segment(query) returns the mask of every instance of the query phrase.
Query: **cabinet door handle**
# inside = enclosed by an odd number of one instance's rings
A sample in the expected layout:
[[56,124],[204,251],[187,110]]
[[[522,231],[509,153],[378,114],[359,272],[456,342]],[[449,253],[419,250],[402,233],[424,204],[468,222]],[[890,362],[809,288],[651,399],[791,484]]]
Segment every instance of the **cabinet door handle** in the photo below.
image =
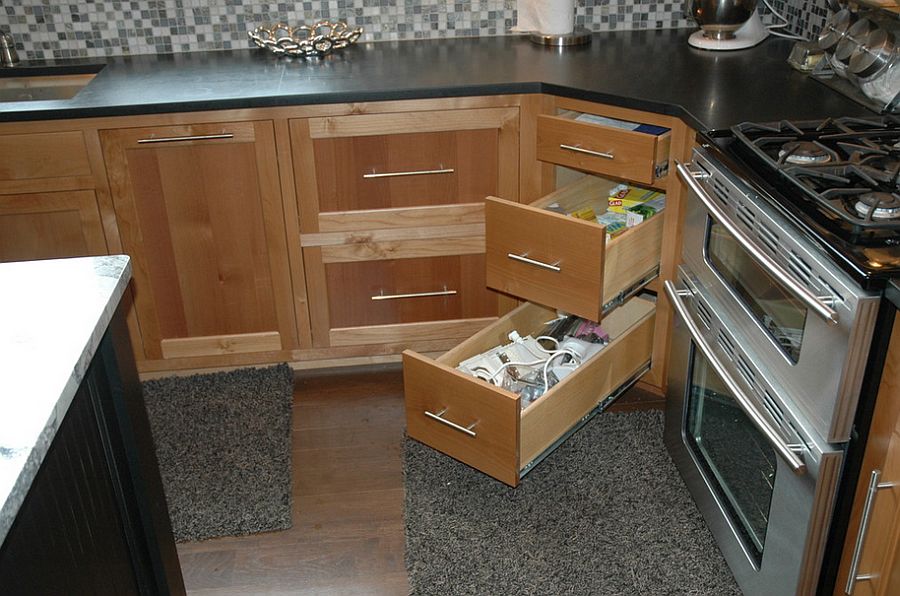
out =
[[375,173],[375,172],[363,174],[363,179],[371,179],[395,177],[413,176],[420,175],[429,175],[448,174],[456,172],[453,168],[445,168],[443,169],[422,170],[412,171],[389,172],[381,173]]
[[580,153],[612,160],[614,158],[614,154],[610,152],[603,152],[586,149],[579,146],[570,145],[566,144],[560,144],[559,147],[564,150]]
[[143,139],[138,139],[137,144],[165,143],[175,142],[196,141],[223,139],[231,139],[235,136],[231,133],[222,133],[220,134],[196,135],[173,137],[155,137]]
[[526,255],[519,255],[512,253],[508,253],[507,256],[510,259],[531,265],[556,272],[561,272],[561,268],[558,261],[552,264],[530,258]]
[[476,438],[476,432],[472,430],[476,425],[478,421],[474,422],[467,427],[462,426],[446,419],[443,416],[447,410],[446,406],[440,412],[436,413],[426,410],[424,412],[425,416],[437,421],[448,426],[473,438]]
[[381,294],[371,296],[371,300],[377,301],[382,300],[389,300],[413,298],[418,298],[457,295],[457,290],[453,290],[443,289],[445,290],[438,291],[414,293],[396,294],[389,295]]
[[881,470],[875,469],[871,474],[864,504],[863,511],[850,566],[847,583],[845,587],[845,594],[852,594],[857,581],[863,581],[870,580],[877,576],[873,574],[858,574],[862,552],[871,518],[872,511],[874,507],[875,499],[879,490],[896,487],[899,483],[891,482],[880,482]]

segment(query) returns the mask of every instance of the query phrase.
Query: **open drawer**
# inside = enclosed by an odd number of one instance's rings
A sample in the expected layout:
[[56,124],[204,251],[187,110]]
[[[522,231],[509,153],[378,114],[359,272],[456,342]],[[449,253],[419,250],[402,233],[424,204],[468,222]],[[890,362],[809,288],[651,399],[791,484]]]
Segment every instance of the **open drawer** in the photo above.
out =
[[487,198],[485,206],[487,286],[540,304],[549,305],[597,322],[625,298],[658,274],[665,211],[606,241],[606,228],[600,224],[546,210],[554,202],[567,209],[599,197],[595,210],[604,209],[609,191],[618,183],[593,176],[587,176],[527,206],[493,197]]
[[409,350],[403,353],[407,435],[515,487],[523,475],[594,413],[601,411],[648,369],[652,347],[655,303],[641,298],[634,298],[611,314],[603,321],[603,328],[610,334],[610,344],[522,411],[518,395],[456,370],[458,363],[495,346],[508,343],[508,333],[516,329],[521,335],[536,334],[556,315],[556,311],[527,302],[434,361]]
[[[537,156],[539,160],[602,174],[610,174],[633,181],[653,185],[667,174],[672,131],[664,128],[621,121],[614,121],[593,115],[571,110],[563,110],[557,115],[543,115],[538,117],[537,128]],[[615,124],[632,125],[637,129],[617,128]]]

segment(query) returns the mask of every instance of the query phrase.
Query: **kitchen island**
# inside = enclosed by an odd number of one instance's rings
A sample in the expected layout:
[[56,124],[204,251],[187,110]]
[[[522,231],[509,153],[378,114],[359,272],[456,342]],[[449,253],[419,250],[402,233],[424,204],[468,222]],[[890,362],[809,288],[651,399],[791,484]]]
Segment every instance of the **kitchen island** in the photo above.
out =
[[153,448],[119,306],[132,274],[128,256],[103,257],[0,264],[0,359],[3,363],[0,384],[0,588],[4,594],[179,594],[183,589]]

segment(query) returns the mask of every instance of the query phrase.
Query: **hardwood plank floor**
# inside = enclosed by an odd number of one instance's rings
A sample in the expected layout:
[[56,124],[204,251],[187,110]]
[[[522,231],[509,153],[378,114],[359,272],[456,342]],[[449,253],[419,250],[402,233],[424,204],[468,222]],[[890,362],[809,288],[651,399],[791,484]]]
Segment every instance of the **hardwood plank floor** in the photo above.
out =
[[[402,373],[398,364],[364,369],[298,373],[295,384],[292,425],[293,456],[293,526],[290,530],[240,537],[228,537],[177,546],[188,593],[205,596],[306,595],[401,595],[409,592],[404,560],[402,450],[405,422],[404,418]],[[635,387],[612,408],[622,410],[661,407],[660,397]]]
[[404,560],[402,449],[404,426],[402,379],[399,364],[363,370],[298,373],[295,385],[292,426],[293,456],[293,527],[285,531],[180,544],[178,550],[188,593],[200,595],[330,595],[396,595],[409,593]]

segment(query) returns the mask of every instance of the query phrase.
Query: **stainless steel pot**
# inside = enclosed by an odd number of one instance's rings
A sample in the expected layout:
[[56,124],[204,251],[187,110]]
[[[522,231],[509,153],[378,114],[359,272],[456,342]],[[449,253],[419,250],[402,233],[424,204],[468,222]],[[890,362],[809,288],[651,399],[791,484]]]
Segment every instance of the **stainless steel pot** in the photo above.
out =
[[753,14],[757,5],[757,0],[689,0],[689,12],[700,26],[706,36],[712,39],[721,40],[734,38],[734,32],[742,26]]

